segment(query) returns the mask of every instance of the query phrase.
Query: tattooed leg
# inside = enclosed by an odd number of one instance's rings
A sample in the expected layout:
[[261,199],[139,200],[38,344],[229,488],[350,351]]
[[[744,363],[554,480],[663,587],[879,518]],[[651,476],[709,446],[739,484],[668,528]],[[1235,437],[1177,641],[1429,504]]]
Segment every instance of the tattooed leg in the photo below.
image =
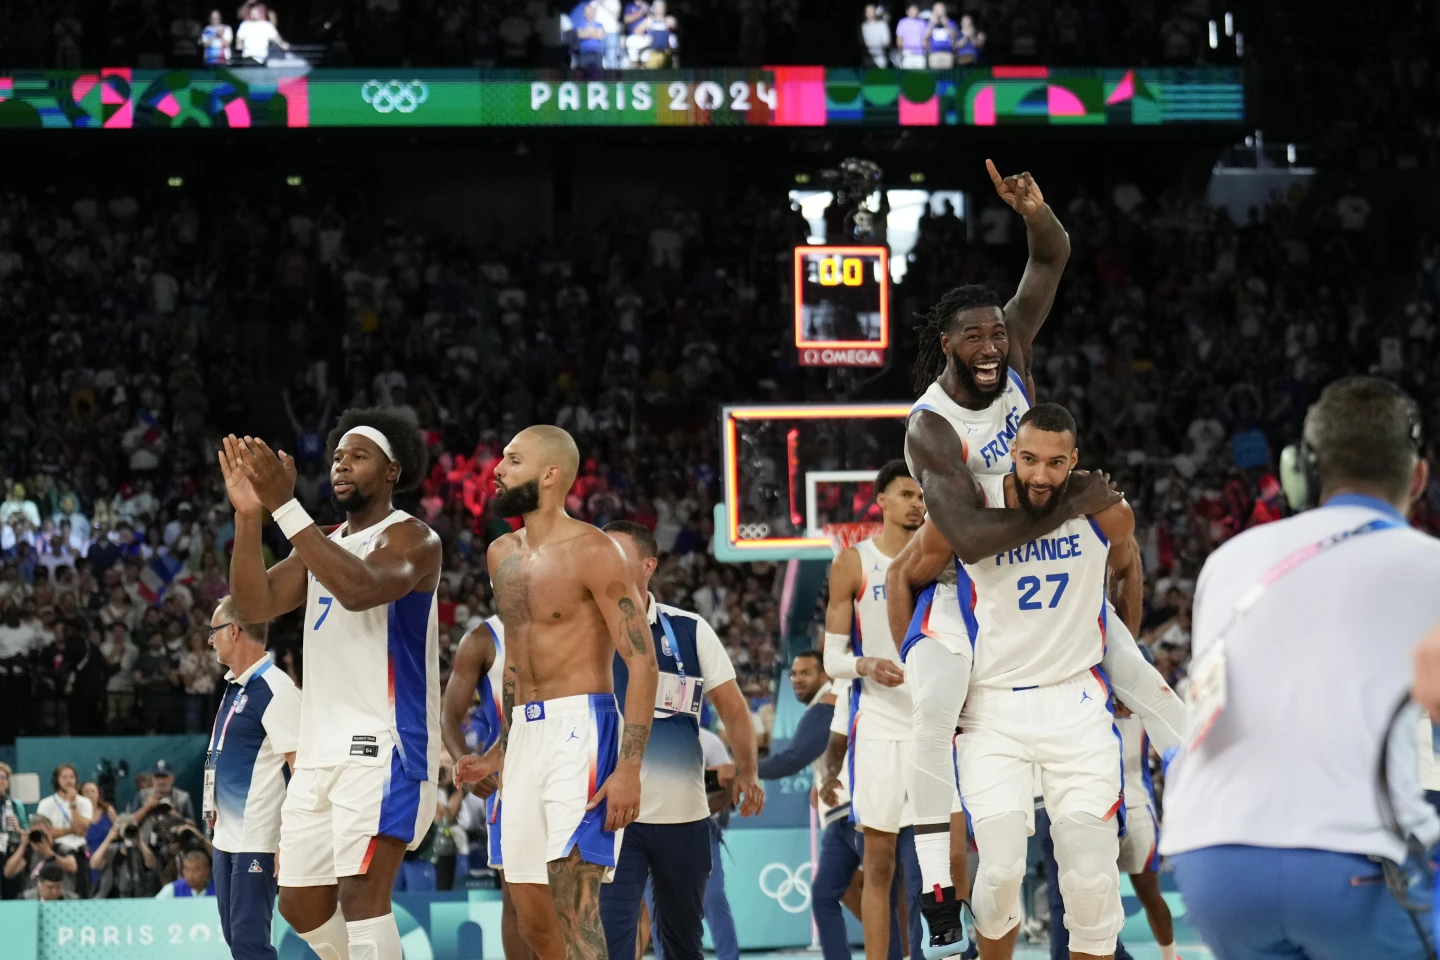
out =
[[566,960],[607,960],[606,942],[599,912],[600,890],[604,867],[583,861],[577,847],[565,860],[551,861],[548,865],[549,883],[559,921],[559,930],[564,943]]
[[567,952],[556,918],[555,902],[552,898],[552,888],[543,884],[529,883],[507,883],[506,888],[513,903],[520,935],[533,951],[536,960],[566,960]]

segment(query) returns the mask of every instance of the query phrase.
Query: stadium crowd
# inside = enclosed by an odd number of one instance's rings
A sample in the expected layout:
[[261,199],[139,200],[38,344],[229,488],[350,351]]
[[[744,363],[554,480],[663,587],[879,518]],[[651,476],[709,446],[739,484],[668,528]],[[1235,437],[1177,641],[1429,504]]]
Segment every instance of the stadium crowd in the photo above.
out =
[[[315,515],[330,519],[324,437],[344,407],[378,405],[399,409],[425,429],[434,464],[412,508],[440,532],[446,551],[440,599],[443,668],[463,633],[493,611],[483,549],[514,523],[496,515],[489,473],[505,440],[530,422],[554,422],[575,433],[585,458],[567,507],[598,525],[622,517],[653,527],[664,555],[654,592],[705,614],[726,644],[763,735],[774,715],[780,581],[774,564],[718,565],[708,550],[718,489],[715,408],[721,401],[825,400],[825,375],[800,371],[786,339],[788,249],[808,232],[798,212],[757,192],[716,194],[703,206],[611,215],[606,229],[522,244],[497,229],[477,241],[367,216],[364,203],[283,188],[236,204],[176,190],[0,194],[0,311],[14,319],[0,382],[6,413],[0,428],[0,742],[24,735],[207,731],[221,674],[207,646],[209,615],[224,593],[233,525],[213,456],[223,432],[261,434],[293,452],[301,470],[296,492]],[[1239,225],[1206,203],[1198,184],[1184,182],[1158,190],[1121,178],[1103,195],[1055,196],[1074,248],[1058,302],[1037,345],[1036,375],[1042,395],[1066,401],[1082,426],[1082,464],[1111,470],[1134,504],[1147,575],[1144,637],[1172,682],[1182,685],[1188,656],[1189,591],[1207,553],[1237,531],[1281,515],[1273,461],[1320,384],[1350,371],[1380,370],[1423,398],[1429,422],[1440,416],[1440,355],[1433,349],[1440,249],[1431,237],[1417,250],[1414,292],[1395,305],[1372,303],[1366,277],[1374,233],[1351,194],[1282,197]],[[894,316],[910,316],[957,282],[1013,286],[1025,257],[1022,225],[982,208],[972,223],[926,215]],[[272,633],[280,665],[300,681],[298,629],[284,622]],[[1440,480],[1434,480],[1414,524],[1440,533]],[[182,836],[170,836],[169,882],[186,879]],[[39,891],[45,866],[22,858],[16,868]],[[141,890],[104,883],[98,868],[93,883],[63,890]],[[36,840],[63,861],[65,835]],[[85,849],[93,862],[105,835],[93,834]],[[30,834],[12,828],[8,857]],[[108,802],[97,788],[86,821]],[[902,330],[896,355],[914,356]],[[272,528],[267,551],[285,549]]]

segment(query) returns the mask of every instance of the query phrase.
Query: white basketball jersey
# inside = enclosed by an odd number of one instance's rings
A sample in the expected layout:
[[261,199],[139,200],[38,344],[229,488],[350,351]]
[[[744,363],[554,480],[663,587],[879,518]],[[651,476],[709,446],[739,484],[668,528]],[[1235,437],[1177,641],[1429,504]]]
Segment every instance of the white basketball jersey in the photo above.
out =
[[1114,723],[1121,736],[1125,803],[1127,808],[1143,808],[1154,803],[1153,785],[1149,763],[1150,742],[1144,731],[1143,722],[1137,716],[1115,717]]
[[[885,577],[891,562],[878,548],[872,538],[856,544],[862,566],[862,581],[854,603],[855,611],[852,632],[852,644],[854,656],[879,657],[901,665],[898,646],[891,634],[888,617]],[[912,708],[908,685],[886,687],[868,678],[862,678],[858,704],[864,735],[874,739],[904,739],[911,736],[913,728]]]
[[[304,654],[300,736],[296,767],[320,767],[349,764],[400,766],[396,774],[411,780],[434,781],[438,774],[440,747],[440,693],[436,593],[413,592],[394,602],[358,612],[346,609],[310,574],[304,629]],[[330,535],[331,540],[359,558],[369,556],[381,531],[412,517],[399,509],[378,523],[347,537],[344,524]]]
[[[1107,613],[1105,591],[1109,543],[1092,517],[1072,518],[1050,533],[1013,550],[971,564],[957,563],[957,589],[961,612],[973,642],[974,658],[970,684],[982,687],[1019,688],[1056,683],[1098,665],[1103,657]],[[978,477],[989,504],[1004,505],[1004,476]]]
[[[938,381],[934,382],[911,407],[910,416],[921,410],[929,410],[942,416],[952,427],[960,439],[967,468],[976,476],[1009,473],[1013,466],[1010,447],[1021,417],[1030,409],[1031,403],[1019,374],[1012,369],[1008,371],[1007,382],[1001,395],[983,410],[974,410],[960,406],[945,391]],[[905,458],[912,475],[917,474],[908,449],[907,439]]]

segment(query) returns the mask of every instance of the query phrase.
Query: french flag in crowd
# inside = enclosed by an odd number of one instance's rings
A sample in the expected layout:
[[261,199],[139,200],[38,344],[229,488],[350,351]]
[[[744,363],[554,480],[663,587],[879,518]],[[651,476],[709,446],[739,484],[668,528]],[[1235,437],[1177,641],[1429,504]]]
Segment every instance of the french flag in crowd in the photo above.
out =
[[183,562],[174,557],[157,555],[141,571],[139,581],[139,593],[152,605],[157,605],[162,602],[166,591],[170,584],[178,580],[184,582],[194,579],[190,574],[179,576],[183,568]]

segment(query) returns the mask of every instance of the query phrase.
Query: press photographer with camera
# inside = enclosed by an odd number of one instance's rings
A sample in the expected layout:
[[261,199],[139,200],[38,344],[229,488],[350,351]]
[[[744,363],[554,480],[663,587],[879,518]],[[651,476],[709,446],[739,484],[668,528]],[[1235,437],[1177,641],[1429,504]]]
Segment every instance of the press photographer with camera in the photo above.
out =
[[18,891],[20,895],[38,885],[41,870],[48,862],[58,865],[64,873],[63,885],[66,892],[75,893],[76,877],[78,866],[75,856],[57,853],[52,832],[53,826],[47,819],[37,814],[29,819],[29,827],[19,846],[6,861],[3,872],[6,882],[21,879]]
[[149,824],[150,818],[157,813],[167,815],[173,812],[178,814],[181,820],[194,824],[196,820],[190,796],[186,791],[176,788],[174,770],[167,760],[161,759],[156,762],[152,775],[152,786],[147,789],[139,790],[131,804],[130,812],[135,814],[136,820],[147,828],[150,845],[155,846],[153,825]]
[[91,867],[101,872],[95,894],[96,899],[145,897],[154,896],[159,886],[159,880],[156,874],[157,858],[147,843],[133,815],[123,814],[117,818],[104,840],[91,856]]

